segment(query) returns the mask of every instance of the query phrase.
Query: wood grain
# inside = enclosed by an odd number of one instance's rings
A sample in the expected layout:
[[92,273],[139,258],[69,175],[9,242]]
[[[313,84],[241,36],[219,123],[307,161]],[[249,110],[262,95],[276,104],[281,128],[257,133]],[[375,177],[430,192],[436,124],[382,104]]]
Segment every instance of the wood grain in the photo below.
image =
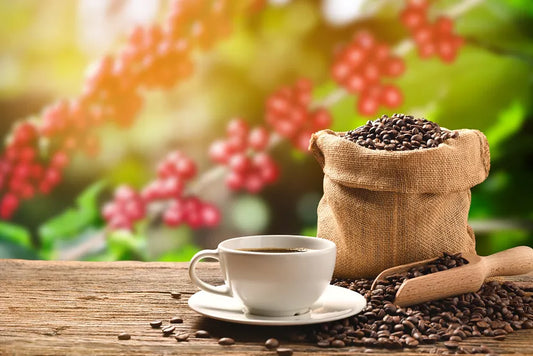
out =
[[[100,355],[121,354],[136,355],[159,354],[202,355],[276,355],[262,346],[268,337],[278,337],[283,345],[295,349],[295,354],[316,353],[323,355],[355,355],[363,353],[364,348],[322,349],[307,343],[296,343],[290,340],[302,330],[297,327],[266,327],[239,325],[208,319],[197,314],[188,308],[187,299],[198,290],[189,281],[186,263],[100,262],[71,262],[0,260],[0,355]],[[489,338],[480,338],[464,341],[461,345],[470,346],[488,345],[496,353],[533,353],[533,330],[521,330],[508,336],[505,341],[499,342]],[[200,329],[208,330],[214,336],[209,339],[192,338],[187,342],[178,343],[173,337],[162,337],[161,331],[149,327],[150,320],[162,319],[166,325],[172,316],[182,316],[184,324],[177,324],[177,330],[191,332]],[[202,277],[213,284],[221,280],[217,263],[201,263],[198,268]],[[231,346],[221,346],[217,344],[217,337],[229,336],[236,340],[236,344]],[[523,287],[533,287],[532,275],[511,278],[519,281]],[[434,346],[424,346],[417,349],[403,351],[402,355],[413,355],[431,350]],[[119,341],[116,336],[123,331],[131,333],[131,340]],[[170,296],[171,291],[182,292],[182,299],[175,299]]]

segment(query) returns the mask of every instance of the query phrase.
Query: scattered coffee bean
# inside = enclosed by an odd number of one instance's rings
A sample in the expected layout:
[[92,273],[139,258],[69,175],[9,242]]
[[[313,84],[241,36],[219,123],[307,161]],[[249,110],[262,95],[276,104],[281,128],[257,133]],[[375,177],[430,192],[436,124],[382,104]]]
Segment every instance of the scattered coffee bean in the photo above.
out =
[[442,128],[437,124],[422,118],[414,118],[413,116],[401,114],[395,114],[390,117],[385,115],[373,121],[369,121],[364,125],[347,132],[344,137],[347,139],[367,148],[375,150],[401,151],[421,149],[437,147],[449,138],[454,138],[458,137],[458,131],[452,131]]
[[280,344],[278,340],[274,338],[268,338],[265,343],[265,347],[270,350],[273,350],[279,347]]
[[292,356],[293,354],[293,350],[289,348],[278,348],[276,351],[278,356]]
[[175,339],[179,342],[188,341],[190,336],[189,333],[182,333],[177,335],[176,334]]
[[174,317],[170,319],[170,323],[183,323],[183,319],[179,317]]
[[168,326],[167,326],[162,329],[161,330],[163,334],[163,336],[167,337],[174,333],[175,330],[175,326],[170,325]]
[[199,330],[195,332],[195,337],[198,338],[209,338],[210,336],[209,332],[205,330]]
[[495,340],[500,341],[501,341],[505,340],[506,336],[507,335],[498,335],[494,337]]
[[226,346],[235,344],[235,343],[234,339],[227,337],[223,337],[218,340],[218,344]]
[[160,328],[162,324],[162,321],[161,320],[158,320],[150,322],[150,326],[155,329]]
[[118,335],[118,339],[121,340],[129,340],[131,339],[131,335],[127,333],[123,332]]
[[172,298],[179,299],[181,298],[181,293],[176,291],[171,291],[170,293]]

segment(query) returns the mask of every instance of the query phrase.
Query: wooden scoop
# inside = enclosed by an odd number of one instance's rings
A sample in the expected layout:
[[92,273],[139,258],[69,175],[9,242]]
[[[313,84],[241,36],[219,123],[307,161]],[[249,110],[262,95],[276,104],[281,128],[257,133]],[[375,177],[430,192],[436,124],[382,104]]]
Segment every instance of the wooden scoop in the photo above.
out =
[[[462,266],[445,270],[406,280],[401,285],[396,294],[394,303],[402,307],[462,294],[479,290],[486,278],[494,276],[508,276],[528,273],[533,271],[533,249],[526,246],[519,246],[484,257],[479,256],[474,253],[462,255],[469,263]],[[386,277],[405,272],[411,268],[433,262],[436,258],[426,260],[398,266],[383,271],[377,276],[372,285],[373,290],[378,281],[386,281]]]

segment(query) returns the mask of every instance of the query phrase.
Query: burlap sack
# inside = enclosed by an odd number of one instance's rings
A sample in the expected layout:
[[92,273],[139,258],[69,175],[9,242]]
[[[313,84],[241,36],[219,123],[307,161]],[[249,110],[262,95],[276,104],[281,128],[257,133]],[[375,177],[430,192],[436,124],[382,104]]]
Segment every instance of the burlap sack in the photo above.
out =
[[314,134],[311,139],[310,148],[324,170],[323,195],[318,207],[318,237],[329,239],[336,243],[338,250],[335,276],[346,278],[374,277],[385,269],[397,265],[435,257],[444,252],[475,251],[475,236],[467,221],[471,198],[470,188],[486,180],[490,166],[490,155],[486,137],[478,130],[459,130],[458,138],[450,139],[436,148],[394,152],[368,149],[341,137],[341,133],[336,133],[330,130],[324,130]]

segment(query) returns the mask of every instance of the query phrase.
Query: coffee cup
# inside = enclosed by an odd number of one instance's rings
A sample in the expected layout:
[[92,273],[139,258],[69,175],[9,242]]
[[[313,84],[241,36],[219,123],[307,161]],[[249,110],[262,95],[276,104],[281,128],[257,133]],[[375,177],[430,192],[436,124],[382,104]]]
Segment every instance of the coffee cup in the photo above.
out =
[[[292,316],[308,312],[310,307],[322,294],[330,283],[335,265],[336,247],[333,242],[321,238],[289,235],[258,235],[233,238],[221,242],[215,250],[201,250],[190,260],[189,273],[192,282],[201,289],[207,292],[236,298],[241,301],[248,313],[266,316]],[[219,261],[225,283],[219,286],[215,286],[200,279],[195,272],[196,263],[205,258],[213,258]]]

